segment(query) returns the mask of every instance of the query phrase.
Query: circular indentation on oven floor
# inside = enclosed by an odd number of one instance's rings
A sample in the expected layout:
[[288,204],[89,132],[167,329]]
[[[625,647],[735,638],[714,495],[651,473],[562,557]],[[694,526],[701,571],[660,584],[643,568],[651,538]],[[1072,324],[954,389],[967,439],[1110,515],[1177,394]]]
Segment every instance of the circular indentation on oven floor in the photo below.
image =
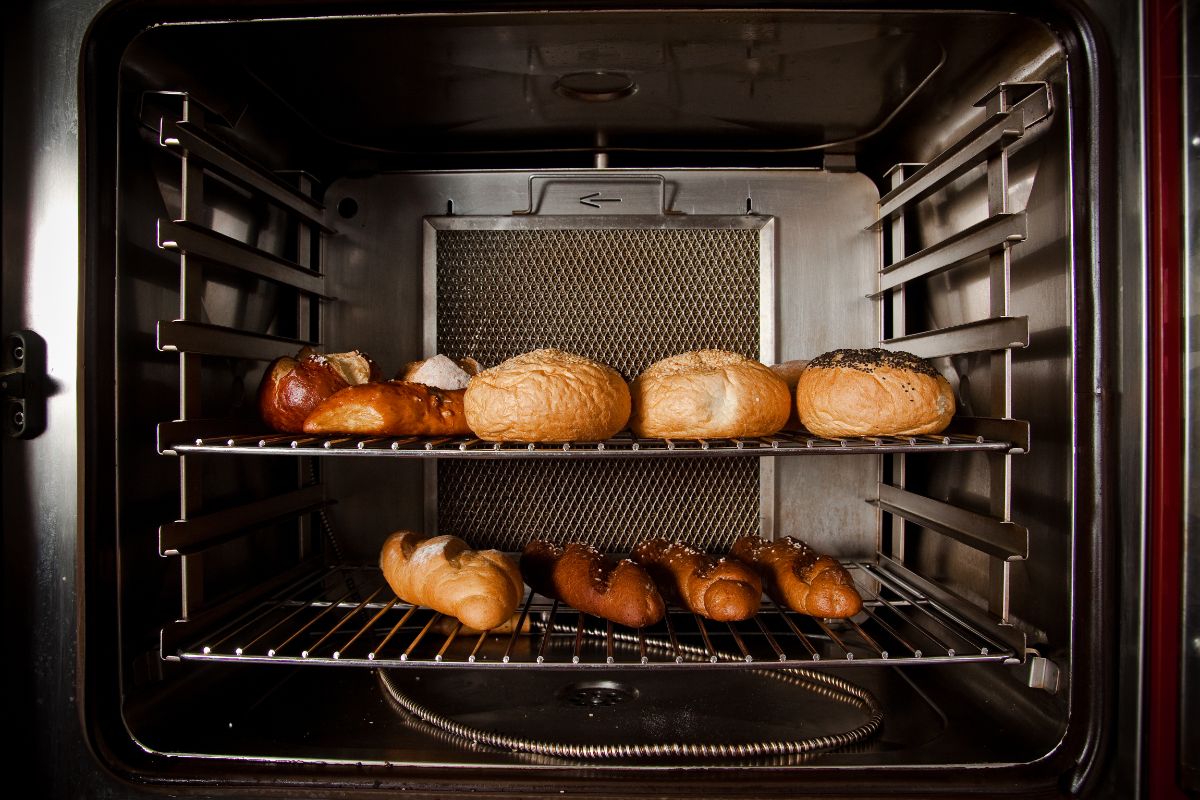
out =
[[560,77],[554,84],[554,90],[560,95],[569,99],[585,102],[610,102],[628,97],[636,93],[638,86],[635,80],[625,73],[611,71],[597,70],[585,72],[571,73]]
[[572,683],[559,691],[557,695],[560,701],[566,704],[586,708],[608,707],[623,704],[638,697],[637,689],[626,684],[605,680]]

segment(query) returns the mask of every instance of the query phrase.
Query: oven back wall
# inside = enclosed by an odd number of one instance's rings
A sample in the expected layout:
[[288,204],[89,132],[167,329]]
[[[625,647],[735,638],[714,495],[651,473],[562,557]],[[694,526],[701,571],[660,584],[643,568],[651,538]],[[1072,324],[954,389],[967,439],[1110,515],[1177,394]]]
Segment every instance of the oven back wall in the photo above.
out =
[[[874,291],[878,236],[868,230],[878,193],[864,175],[806,170],[665,170],[647,181],[645,173],[613,169],[580,175],[515,171],[448,173],[397,173],[335,182],[326,193],[330,208],[355,209],[353,216],[337,221],[338,235],[327,238],[324,262],[336,302],[325,313],[325,339],[334,349],[363,346],[387,369],[432,354],[438,298],[423,274],[427,246],[425,218],[453,211],[456,218],[499,218],[494,224],[533,204],[539,216],[564,219],[586,213],[590,225],[605,219],[579,199],[602,187],[606,197],[621,198],[613,225],[630,213],[644,220],[662,219],[663,204],[686,215],[745,216],[748,206],[772,231],[769,274],[763,276],[761,328],[765,362],[813,357],[835,347],[870,346],[879,340],[875,303],[866,297]],[[876,493],[878,457],[761,459],[757,526],[768,533],[801,536],[817,547],[844,557],[867,557],[876,550],[876,513],[865,501]],[[325,470],[331,493],[340,502],[329,514],[354,553],[372,559],[386,533],[402,525],[416,525],[423,511],[426,529],[438,528],[435,472],[412,465],[380,465],[377,459],[339,459]],[[602,507],[581,494],[578,498],[557,497],[582,524],[590,518],[576,506],[592,504],[594,525],[581,524],[575,535],[604,545]],[[719,549],[728,534],[696,521],[696,515],[680,505],[681,536]],[[660,491],[648,480],[637,501],[646,507],[645,525],[667,525],[673,512],[656,509]],[[608,303],[613,312],[635,315],[639,296]],[[695,295],[680,287],[675,303],[697,305]],[[669,484],[686,476],[667,476],[663,497],[670,496]],[[497,544],[512,544],[517,538],[510,534]],[[586,331],[574,343],[587,347]],[[545,341],[540,345],[566,347],[563,342]],[[545,310],[528,308],[531,318]],[[505,314],[525,313],[505,306]]]

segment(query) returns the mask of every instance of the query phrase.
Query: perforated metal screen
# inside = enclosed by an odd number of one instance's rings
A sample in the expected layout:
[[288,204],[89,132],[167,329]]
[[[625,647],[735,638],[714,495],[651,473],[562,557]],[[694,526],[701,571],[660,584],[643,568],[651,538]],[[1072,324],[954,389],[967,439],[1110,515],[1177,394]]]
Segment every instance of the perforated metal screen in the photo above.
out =
[[[452,357],[472,356],[488,367],[534,348],[555,347],[588,356],[614,367],[629,379],[659,359],[695,348],[714,347],[758,357],[760,345],[760,284],[764,268],[761,231],[742,218],[711,218],[711,225],[624,227],[607,220],[563,218],[561,227],[549,227],[547,218],[525,220],[498,219],[493,230],[480,218],[431,219],[433,252],[427,255],[436,292],[436,350]],[[759,460],[679,461],[441,462],[438,466],[438,531],[462,536],[476,546],[518,550],[533,536],[588,541],[608,551],[622,552],[645,536],[680,537],[715,550],[724,550],[738,535],[759,530]]]

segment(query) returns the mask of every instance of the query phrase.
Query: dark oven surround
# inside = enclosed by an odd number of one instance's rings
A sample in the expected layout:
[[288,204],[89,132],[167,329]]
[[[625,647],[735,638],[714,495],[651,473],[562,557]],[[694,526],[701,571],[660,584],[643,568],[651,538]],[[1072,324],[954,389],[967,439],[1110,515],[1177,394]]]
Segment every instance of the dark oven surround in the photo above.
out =
[[[266,781],[345,789],[384,787],[429,788],[433,793],[455,787],[503,793],[557,790],[561,786],[585,786],[620,793],[645,779],[636,769],[542,765],[533,771],[515,765],[478,763],[448,775],[444,769],[414,765],[353,768],[334,763],[269,764],[218,758],[210,761],[166,758],[146,753],[122,734],[125,724],[138,727],[116,686],[153,685],[155,671],[171,672],[176,666],[98,657],[116,641],[129,642],[118,615],[105,613],[123,592],[115,581],[117,570],[98,567],[120,560],[125,543],[121,525],[101,522],[123,519],[116,504],[131,501],[117,486],[111,466],[118,459],[102,444],[119,438],[113,421],[122,413],[105,387],[121,384],[119,362],[130,342],[113,336],[121,327],[121,308],[108,302],[85,303],[89,375],[85,384],[85,533],[81,541],[84,576],[85,710],[91,741],[105,763],[134,782],[211,784],[213,791],[260,789]],[[1046,756],[1023,763],[996,765],[986,777],[932,763],[906,765],[903,782],[911,791],[928,792],[930,779],[949,791],[992,785],[997,777],[1046,789],[1084,780],[1111,713],[1105,690],[1111,599],[1100,578],[1111,566],[1111,539],[1103,535],[1101,506],[1077,502],[1072,514],[1075,602],[1097,609],[1088,617],[1073,616],[1069,675],[1063,676],[1073,702],[1064,739],[1047,745]],[[85,63],[83,100],[86,294],[89,299],[122,295],[110,254],[121,252],[122,209],[112,189],[123,181],[110,154],[119,150],[114,112],[123,102],[113,77],[120,55],[115,45],[128,41],[147,21],[134,6],[104,16],[92,33]],[[1093,170],[1096,146],[1078,146],[1101,132],[1094,118],[1097,75],[1103,72],[1084,24],[1065,16],[1049,22],[1064,44],[1065,60],[1073,74],[1070,135],[1083,153],[1071,175],[1076,229],[1091,232],[1100,227],[1102,190]],[[1073,346],[1076,387],[1101,383],[1100,377],[1088,374],[1101,348],[1095,338],[1101,319],[1096,266],[1104,239],[1078,235],[1073,239],[1076,301]],[[1079,454],[1073,491],[1076,499],[1102,496],[1090,486],[1103,485],[1099,469],[1102,446],[1099,399],[1091,393],[1076,392]],[[721,788],[731,794],[785,790],[797,779],[791,770],[727,767],[700,782],[674,781],[656,788],[664,794]],[[890,791],[897,773],[847,764],[831,767],[817,759],[804,765],[804,784],[815,791]],[[289,668],[218,664],[191,666],[196,686],[234,680],[250,695],[268,691]],[[303,668],[289,681],[317,694],[326,680],[333,686],[353,680],[354,671]],[[1012,694],[995,669],[959,666],[972,683]],[[1028,704],[1018,714],[1056,716],[1055,704],[1041,697],[1014,701]],[[466,169],[503,169],[513,156],[464,158]],[[189,707],[169,690],[141,711],[152,718],[154,703]],[[547,164],[514,165],[532,172],[576,165],[554,163],[559,156],[546,156]],[[859,155],[859,168],[882,174],[869,152]],[[924,692],[936,695],[935,681],[915,677]],[[407,164],[379,164],[374,170],[403,169]],[[158,514],[164,523],[175,513],[167,508]],[[750,166],[779,168],[767,155],[766,162]]]

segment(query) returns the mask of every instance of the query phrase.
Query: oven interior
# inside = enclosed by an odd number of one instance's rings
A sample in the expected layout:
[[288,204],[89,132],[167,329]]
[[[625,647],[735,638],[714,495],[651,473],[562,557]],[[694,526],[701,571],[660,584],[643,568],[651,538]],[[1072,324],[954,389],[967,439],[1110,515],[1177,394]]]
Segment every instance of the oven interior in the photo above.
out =
[[[1070,37],[1051,22],[1008,13],[653,9],[188,18],[147,7],[111,68],[91,75],[116,102],[96,108],[94,126],[111,129],[110,182],[95,193],[113,208],[111,343],[113,524],[93,527],[86,571],[116,598],[119,725],[144,755],[150,778],[304,772],[319,782],[343,767],[382,783],[439,764],[631,774],[664,764],[738,770],[973,766],[1000,770],[1047,759],[1089,713],[1073,699],[1074,620],[1086,601],[1072,575],[1077,549],[1075,372],[1078,345],[1075,175]],[[749,442],[634,441],[498,448],[482,441],[276,436],[257,419],[255,393],[267,361],[310,345],[329,352],[364,349],[388,372],[438,351],[491,364],[535,347],[558,346],[613,364],[629,378],[656,359],[702,346],[736,350],[769,363],[878,344],[927,356],[953,384],[960,415],[945,436],[827,441],[796,431]],[[721,553],[742,532],[797,536],[850,564],[869,609],[850,623],[803,619],[767,606],[755,621],[719,627],[673,611],[663,628],[626,631],[531,595],[513,633],[475,634],[393,599],[374,568],[384,537],[399,528],[460,534],[474,545],[517,552],[532,535],[588,541],[620,554],[645,535],[668,535]]]

